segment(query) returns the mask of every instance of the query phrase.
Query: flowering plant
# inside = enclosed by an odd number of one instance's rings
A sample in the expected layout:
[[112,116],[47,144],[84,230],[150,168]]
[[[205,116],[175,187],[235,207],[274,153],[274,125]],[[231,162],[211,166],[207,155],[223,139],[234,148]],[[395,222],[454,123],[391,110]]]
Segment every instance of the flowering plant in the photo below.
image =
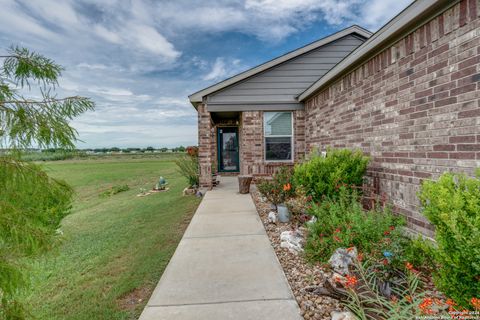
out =
[[295,194],[295,189],[292,182],[292,168],[286,167],[280,167],[270,180],[263,180],[257,183],[257,188],[260,193],[269,201],[276,206],[277,205],[283,203]]
[[[413,272],[408,269],[406,273],[399,273],[397,280],[388,290],[381,289],[385,287],[383,280],[377,277],[378,273],[374,262],[370,261],[361,262],[357,260],[352,271],[353,274],[340,281],[343,286],[348,297],[343,303],[358,319],[378,319],[401,320],[414,319],[426,315],[430,315],[445,316],[448,308],[448,300],[445,302],[440,299],[421,290],[422,288],[418,272]],[[415,270],[412,265],[410,270]]]

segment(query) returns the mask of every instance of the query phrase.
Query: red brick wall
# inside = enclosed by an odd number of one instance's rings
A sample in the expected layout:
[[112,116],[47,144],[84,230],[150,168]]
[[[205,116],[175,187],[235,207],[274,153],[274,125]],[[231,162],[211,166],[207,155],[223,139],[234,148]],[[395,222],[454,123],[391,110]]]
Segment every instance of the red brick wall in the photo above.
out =
[[[240,158],[241,174],[246,174],[258,176],[272,175],[279,166],[286,165],[292,165],[292,162],[266,162],[264,154],[263,111],[250,111],[242,113],[242,119],[240,129]],[[303,159],[305,152],[305,118],[303,110],[293,111],[294,141],[294,159],[297,160]]]
[[434,179],[447,170],[472,174],[475,168],[480,166],[480,123],[479,90],[480,34],[479,5],[478,0],[464,0],[420,27],[329,86],[306,103],[306,145],[308,150],[315,146],[322,148],[326,146],[359,148],[372,157],[368,177],[380,177],[380,190],[390,198],[396,211],[406,215],[410,226],[427,234],[431,234],[433,229],[419,212],[417,193],[422,179]]

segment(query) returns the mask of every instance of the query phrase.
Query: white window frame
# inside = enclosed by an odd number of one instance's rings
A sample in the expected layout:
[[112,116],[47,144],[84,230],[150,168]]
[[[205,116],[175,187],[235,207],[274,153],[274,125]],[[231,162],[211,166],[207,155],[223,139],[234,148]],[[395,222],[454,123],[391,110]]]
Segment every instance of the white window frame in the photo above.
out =
[[[263,136],[264,152],[264,161],[267,163],[293,163],[295,158],[294,153],[294,139],[295,135],[294,130],[294,116],[293,111],[264,111],[262,115]],[[265,118],[265,114],[268,113],[290,113],[291,115],[291,135],[266,135]],[[267,137],[287,137],[291,138],[291,159],[287,160],[267,160],[266,155],[267,155],[266,148],[267,145],[266,140]]]

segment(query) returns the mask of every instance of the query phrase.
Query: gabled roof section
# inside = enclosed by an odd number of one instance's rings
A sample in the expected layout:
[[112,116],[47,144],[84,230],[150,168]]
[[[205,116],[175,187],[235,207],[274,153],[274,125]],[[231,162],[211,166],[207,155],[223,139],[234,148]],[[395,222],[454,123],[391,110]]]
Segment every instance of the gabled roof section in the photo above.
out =
[[414,28],[420,26],[425,22],[437,14],[441,9],[445,10],[456,3],[460,0],[416,0],[410,5],[381,28],[354,51],[334,67],[297,97],[298,102],[306,100],[327,85],[342,75],[347,73],[352,70],[361,63],[365,61],[410,32]]
[[372,33],[367,30],[355,25],[342,30],[336,33],[316,41],[305,46],[285,54],[279,57],[234,76],[197,92],[189,96],[190,102],[195,106],[203,101],[203,98],[208,95],[223,89],[260,73],[294,58],[344,37],[351,34],[357,34],[364,38],[369,38]]

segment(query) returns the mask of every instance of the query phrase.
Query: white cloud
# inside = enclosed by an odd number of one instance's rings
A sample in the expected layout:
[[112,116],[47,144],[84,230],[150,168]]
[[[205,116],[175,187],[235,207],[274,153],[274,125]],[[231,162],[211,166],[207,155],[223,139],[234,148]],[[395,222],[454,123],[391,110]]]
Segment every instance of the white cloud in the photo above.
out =
[[44,39],[53,40],[58,39],[58,36],[53,32],[41,25],[39,21],[23,12],[16,2],[9,0],[0,0],[0,27],[3,32],[21,36],[26,34],[40,37]]
[[173,60],[179,57],[181,53],[175,49],[173,44],[171,43],[153,27],[145,25],[140,25],[133,22],[124,29],[122,33],[126,36],[130,43],[135,45],[140,48],[148,50],[153,53]]
[[46,21],[55,21],[55,23],[63,28],[75,28],[80,27],[80,22],[75,11],[71,5],[70,1],[66,0],[61,1],[53,0],[37,0],[33,1],[29,0],[20,0],[20,3],[29,8],[33,13]]
[[361,17],[362,24],[368,28],[371,28],[372,30],[376,30],[385,24],[389,20],[410,4],[413,0],[398,0],[394,1],[376,0],[370,0],[362,6],[359,16]]
[[105,27],[101,25],[95,25],[93,29],[97,36],[98,36],[105,40],[115,44],[119,44],[123,42],[122,41],[121,36],[117,33],[113,31],[109,30]]
[[106,65],[102,64],[93,64],[85,63],[81,63],[77,65],[77,67],[82,68],[84,68],[92,70],[104,70],[108,68]]
[[244,69],[239,59],[233,59],[227,63],[225,57],[218,57],[213,64],[211,70],[202,79],[207,81],[214,80],[220,80],[236,74],[240,72],[240,70]]

